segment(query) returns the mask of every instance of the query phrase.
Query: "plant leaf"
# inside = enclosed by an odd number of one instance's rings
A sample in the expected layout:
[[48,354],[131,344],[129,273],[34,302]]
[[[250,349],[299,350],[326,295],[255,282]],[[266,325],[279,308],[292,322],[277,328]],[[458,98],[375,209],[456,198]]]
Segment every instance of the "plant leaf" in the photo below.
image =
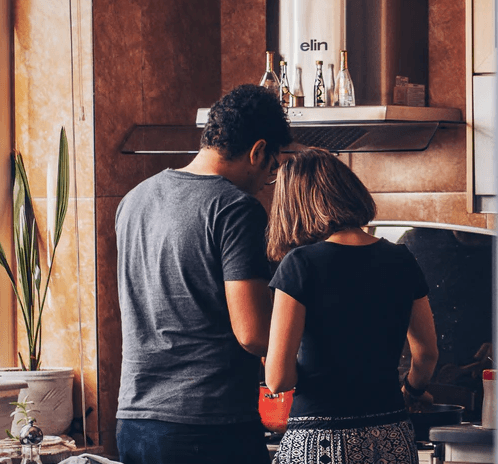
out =
[[54,242],[54,248],[57,246],[62,232],[64,220],[68,209],[69,189],[69,156],[68,145],[65,128],[62,126],[60,134],[60,140],[58,166],[57,186],[56,207]]
[[0,242],[0,264],[6,271],[13,287],[16,288],[16,284],[15,277],[8,263],[5,251]]
[[20,352],[18,352],[18,356],[20,361],[22,370],[25,371],[27,370],[26,366],[22,358],[22,356]]
[[[17,263],[17,272],[22,294],[23,304],[21,304],[21,308],[26,329],[26,333],[30,354],[30,358],[33,348],[33,328],[35,324],[35,297],[33,283],[33,263],[38,261],[38,243],[36,239],[36,233],[37,229],[30,190],[22,156],[19,152],[14,152],[14,177],[13,198],[14,206],[13,210],[14,228],[14,246]],[[20,355],[21,364],[24,370],[26,367]]]

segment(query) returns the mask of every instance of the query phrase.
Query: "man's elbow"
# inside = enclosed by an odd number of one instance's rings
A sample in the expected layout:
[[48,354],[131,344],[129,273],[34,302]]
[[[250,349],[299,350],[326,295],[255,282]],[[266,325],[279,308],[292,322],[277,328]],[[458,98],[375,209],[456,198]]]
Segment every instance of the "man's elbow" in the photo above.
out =
[[251,338],[247,338],[245,339],[238,339],[239,343],[243,349],[251,354],[255,355],[259,357],[265,357],[267,353],[268,345],[268,340],[255,339]]

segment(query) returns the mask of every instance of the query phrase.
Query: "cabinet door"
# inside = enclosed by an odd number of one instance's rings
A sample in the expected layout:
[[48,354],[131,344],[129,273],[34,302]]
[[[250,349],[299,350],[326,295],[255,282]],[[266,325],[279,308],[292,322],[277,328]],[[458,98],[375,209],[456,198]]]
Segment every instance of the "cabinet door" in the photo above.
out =
[[491,195],[496,194],[496,182],[494,174],[494,165],[493,158],[495,143],[495,93],[496,77],[493,75],[486,75],[482,76],[474,75],[474,152],[475,174],[475,193],[478,195]]
[[473,0],[473,41],[474,63],[474,73],[480,74],[483,73],[491,73],[496,72],[496,54],[497,42],[495,20],[495,0]]

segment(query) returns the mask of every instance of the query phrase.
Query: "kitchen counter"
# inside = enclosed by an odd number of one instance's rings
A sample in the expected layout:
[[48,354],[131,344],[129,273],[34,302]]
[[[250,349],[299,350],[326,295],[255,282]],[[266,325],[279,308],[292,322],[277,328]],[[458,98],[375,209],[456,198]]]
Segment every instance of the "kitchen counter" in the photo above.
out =
[[493,445],[494,441],[494,430],[488,429],[483,429],[480,424],[466,423],[455,425],[432,427],[429,432],[429,439],[434,442],[457,443],[479,444],[486,445]]
[[461,424],[445,426],[432,427],[429,432],[429,438],[432,442],[444,444],[444,461],[449,462],[484,463],[482,464],[494,463],[494,430],[487,429],[483,429],[480,424],[466,423]]

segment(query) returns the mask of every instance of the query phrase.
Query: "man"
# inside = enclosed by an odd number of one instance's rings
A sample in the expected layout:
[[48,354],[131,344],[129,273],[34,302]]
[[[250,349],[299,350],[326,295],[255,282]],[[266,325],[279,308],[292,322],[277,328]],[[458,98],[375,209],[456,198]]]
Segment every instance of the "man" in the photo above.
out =
[[227,463],[250,464],[269,463],[269,457],[257,408],[260,358],[266,355],[270,322],[271,304],[268,282],[270,275],[265,253],[266,211],[252,195],[263,188],[268,178],[278,166],[279,150],[291,141],[289,126],[277,97],[264,87],[244,85],[235,89],[212,106],[201,140],[200,151],[190,164],[179,170],[167,169],[143,182],[126,195],[117,209],[116,226],[118,253],[118,289],[122,316],[123,358],[118,410],[117,439],[120,459],[124,464]]

